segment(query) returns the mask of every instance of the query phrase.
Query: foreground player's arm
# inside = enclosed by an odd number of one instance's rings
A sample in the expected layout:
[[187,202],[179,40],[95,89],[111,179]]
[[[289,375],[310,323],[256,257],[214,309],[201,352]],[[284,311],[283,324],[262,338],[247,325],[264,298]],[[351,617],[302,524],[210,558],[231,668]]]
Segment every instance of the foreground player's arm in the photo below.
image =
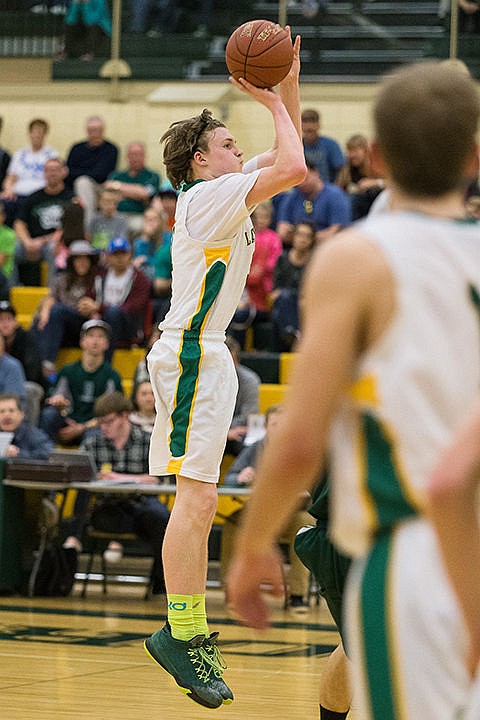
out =
[[235,611],[252,626],[262,628],[267,624],[267,608],[260,594],[259,585],[273,556],[272,548],[284,523],[296,507],[299,493],[312,487],[319,475],[328,440],[329,426],[341,392],[349,384],[353,362],[359,353],[383,332],[393,307],[393,282],[383,257],[369,242],[348,231],[333,242],[329,242],[317,251],[307,276],[305,291],[305,315],[303,333],[295,363],[289,398],[274,436],[266,447],[258,468],[256,489],[247,506],[243,528],[238,537],[237,552],[230,575],[229,596]]
[[453,586],[459,600],[470,635],[471,648],[470,669],[473,674],[480,660],[480,616],[478,610],[480,582],[480,530],[478,516],[478,492],[480,477],[480,404],[478,404],[466,423],[459,431],[450,445],[442,454],[431,476],[429,488],[430,515],[438,537],[444,561]]

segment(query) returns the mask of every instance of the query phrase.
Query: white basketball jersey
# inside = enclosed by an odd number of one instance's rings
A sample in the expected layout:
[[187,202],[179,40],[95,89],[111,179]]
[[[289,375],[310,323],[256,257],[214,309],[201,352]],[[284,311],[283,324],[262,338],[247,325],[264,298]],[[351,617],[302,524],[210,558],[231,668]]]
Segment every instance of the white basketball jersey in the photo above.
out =
[[196,182],[184,187],[180,193],[177,204],[172,244],[172,262],[173,266],[171,307],[159,329],[187,329],[202,332],[225,331],[238,305],[248,274],[255,245],[253,225],[249,217],[252,209],[246,207],[245,198],[262,170],[257,170],[248,174],[236,173],[227,174],[213,180]]
[[355,382],[344,398],[332,430],[331,443],[332,495],[332,531],[334,540],[343,551],[354,556],[363,554],[373,537],[407,517],[424,511],[426,483],[439,451],[449,441],[453,430],[466,415],[480,389],[480,224],[438,219],[413,213],[395,212],[368,218],[357,225],[358,233],[370,239],[381,248],[394,275],[396,307],[389,326],[377,343],[360,358],[355,369]]

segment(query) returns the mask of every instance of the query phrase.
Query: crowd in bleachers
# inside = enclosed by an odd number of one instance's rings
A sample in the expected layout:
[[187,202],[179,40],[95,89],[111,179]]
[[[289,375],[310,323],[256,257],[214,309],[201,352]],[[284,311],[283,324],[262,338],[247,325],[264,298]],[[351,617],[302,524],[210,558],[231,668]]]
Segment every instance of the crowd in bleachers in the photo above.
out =
[[[84,430],[58,426],[54,432],[42,418],[52,414],[52,395],[58,394],[57,377],[62,377],[61,348],[82,346],[82,329],[88,321],[103,321],[107,330],[102,362],[110,363],[116,349],[136,347],[147,348],[169,307],[172,265],[170,248],[177,195],[166,179],[147,165],[144,143],[132,140],[126,149],[126,168],[118,167],[119,147],[106,137],[104,119],[94,115],[86,120],[86,138],[72,144],[65,162],[48,142],[49,123],[38,117],[27,123],[28,142],[24,147],[11,151],[0,147],[0,297],[0,332],[5,346],[0,363],[18,365],[22,397],[29,421],[41,425],[56,442],[78,442]],[[256,234],[256,249],[244,294],[228,331],[238,342],[241,350],[293,351],[301,332],[301,282],[314,247],[367,213],[386,183],[371,162],[369,141],[358,133],[347,139],[345,155],[337,141],[322,134],[320,114],[308,108],[302,114],[302,133],[308,168],[306,180],[292,190],[254,209],[253,218]],[[13,289],[23,286],[39,288],[39,302],[31,318],[13,303]],[[468,192],[467,213],[478,217],[478,184]],[[60,416],[82,425],[94,416],[77,419],[69,401],[62,406]],[[0,391],[11,392],[19,389],[5,384],[6,372]]]

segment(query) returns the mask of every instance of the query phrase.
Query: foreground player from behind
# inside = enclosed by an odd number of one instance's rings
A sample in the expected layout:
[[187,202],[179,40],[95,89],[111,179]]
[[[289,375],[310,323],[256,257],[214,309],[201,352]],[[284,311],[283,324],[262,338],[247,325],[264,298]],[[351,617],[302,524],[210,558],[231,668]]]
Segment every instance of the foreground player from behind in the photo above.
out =
[[[439,549],[426,513],[426,489],[431,468],[480,385],[480,235],[478,225],[465,225],[463,197],[466,184],[477,168],[476,136],[480,110],[476,84],[459,72],[432,62],[405,68],[386,80],[375,102],[375,161],[383,165],[391,192],[391,211],[364,221],[322,246],[313,260],[305,289],[305,322],[288,403],[274,442],[267,449],[259,469],[259,482],[249,505],[230,576],[229,595],[238,614],[253,626],[265,627],[268,611],[259,589],[260,582],[271,577],[274,539],[298,494],[316,479],[327,448],[331,472],[333,539],[344,553],[355,557],[347,588],[345,620],[359,715],[366,720],[450,720],[461,717],[470,700],[471,679],[466,664],[467,642],[460,611],[442,566]],[[279,589],[279,576],[272,580]]]
[[275,127],[274,147],[244,167],[242,153],[228,129],[205,109],[200,116],[174,123],[163,136],[166,172],[174,187],[180,188],[172,246],[173,275],[171,308],[160,327],[162,334],[149,353],[148,366],[156,400],[157,417],[151,440],[150,469],[154,475],[176,474],[177,492],[163,546],[163,561],[167,589],[168,623],[145,641],[147,652],[174,678],[178,686],[195,701],[211,709],[233,700],[233,695],[222,678],[223,664],[217,646],[217,633],[209,634],[205,605],[205,595],[208,555],[208,538],[217,504],[216,482],[235,403],[237,382],[233,361],[225,342],[225,332],[241,297],[254,249],[254,231],[249,215],[257,204],[302,181],[306,172],[300,135],[299,78],[300,38],[295,39],[293,66],[278,94],[270,90],[261,90],[243,81],[232,83],[270,111]]

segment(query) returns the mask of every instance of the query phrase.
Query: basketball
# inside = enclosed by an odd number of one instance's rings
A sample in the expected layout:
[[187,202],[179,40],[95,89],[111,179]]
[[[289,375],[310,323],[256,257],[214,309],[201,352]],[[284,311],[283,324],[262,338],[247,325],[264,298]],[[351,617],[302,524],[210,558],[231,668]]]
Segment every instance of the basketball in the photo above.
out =
[[288,73],[292,64],[293,56],[293,47],[288,31],[272,22],[260,19],[246,22],[235,30],[230,37],[226,46],[225,57],[227,66],[232,76],[236,79],[242,77],[255,86],[261,88],[271,88],[281,82]]

